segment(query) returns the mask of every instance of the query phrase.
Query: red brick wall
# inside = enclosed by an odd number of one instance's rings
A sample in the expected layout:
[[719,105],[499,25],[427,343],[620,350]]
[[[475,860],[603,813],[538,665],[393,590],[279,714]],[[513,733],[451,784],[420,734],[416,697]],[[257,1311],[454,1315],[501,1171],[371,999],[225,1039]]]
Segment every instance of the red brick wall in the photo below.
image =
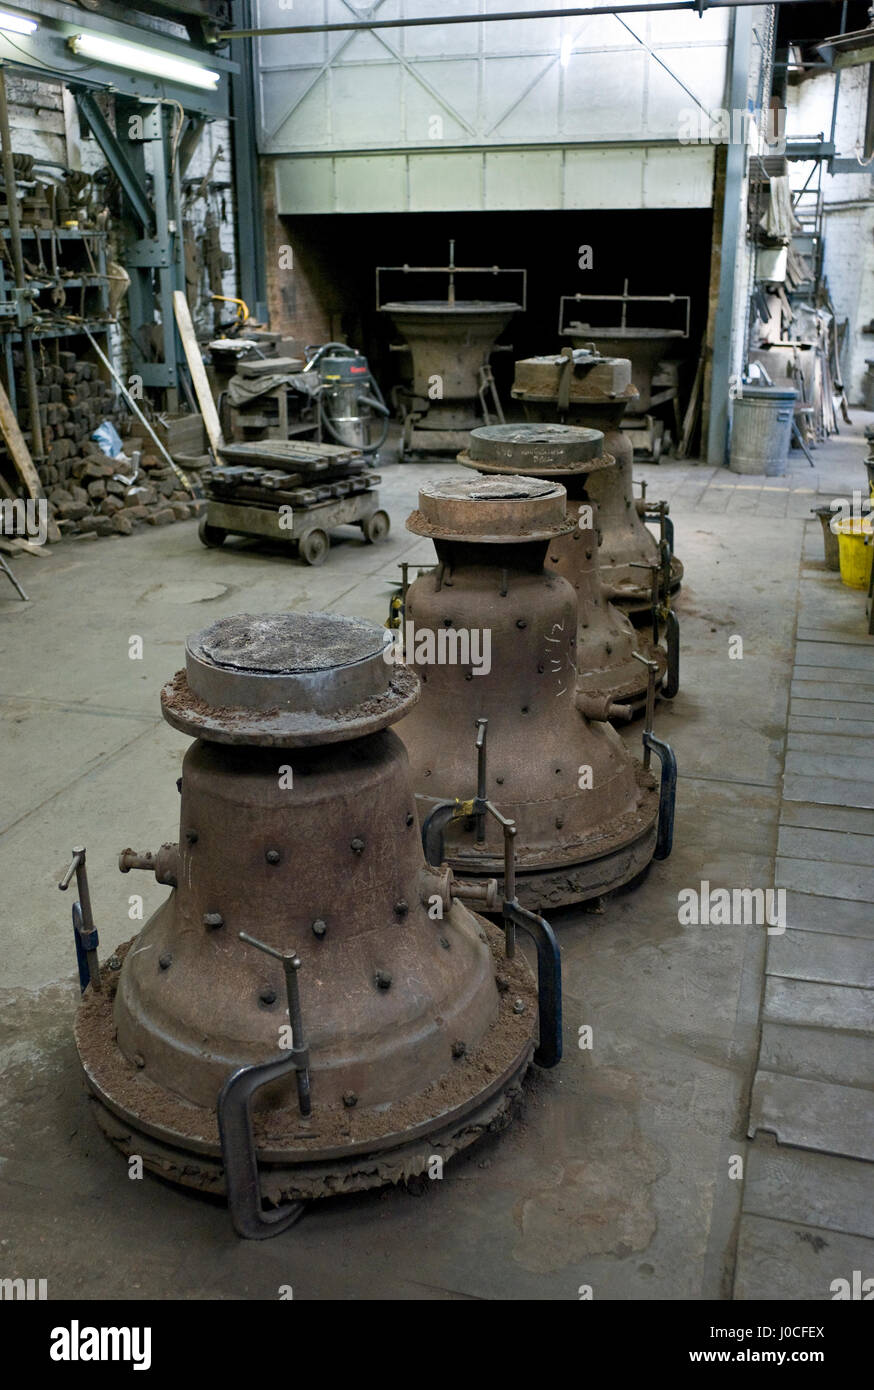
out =
[[[293,235],[287,221],[277,215],[275,205],[275,187],[272,162],[264,159],[262,167],[268,305],[271,329],[305,343],[319,343],[329,340],[339,328],[339,299],[327,268],[320,264],[317,252],[301,238]],[[291,268],[287,266],[291,247]]]

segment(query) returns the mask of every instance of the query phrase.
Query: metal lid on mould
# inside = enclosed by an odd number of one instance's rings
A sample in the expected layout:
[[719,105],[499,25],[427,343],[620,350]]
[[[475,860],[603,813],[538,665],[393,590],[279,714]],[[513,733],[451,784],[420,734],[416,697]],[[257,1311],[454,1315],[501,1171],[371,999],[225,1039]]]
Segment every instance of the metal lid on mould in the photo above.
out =
[[604,435],[600,430],[550,423],[488,426],[472,430],[470,448],[458,455],[459,462],[483,472],[553,477],[596,472],[614,465],[615,459],[604,451]]
[[419,490],[419,508],[407,519],[407,528],[416,534],[442,540],[476,543],[520,543],[549,540],[572,531],[575,523],[566,515],[566,491],[561,485],[526,476],[481,476],[427,482]]
[[410,672],[386,659],[386,630],[371,622],[330,613],[233,614],[190,636],[186,643],[186,665],[162,691],[162,710],[169,723],[184,732],[216,742],[294,747],[347,740],[378,730],[400,718],[418,698],[418,679]]

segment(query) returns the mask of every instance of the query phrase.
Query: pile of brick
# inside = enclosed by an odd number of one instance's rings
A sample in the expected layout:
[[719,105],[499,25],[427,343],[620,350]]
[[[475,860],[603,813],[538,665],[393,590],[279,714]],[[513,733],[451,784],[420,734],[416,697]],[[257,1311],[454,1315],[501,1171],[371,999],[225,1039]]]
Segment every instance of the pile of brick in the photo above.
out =
[[[101,452],[91,435],[106,420],[121,434],[134,423],[119,402],[112,387],[103,382],[94,363],[78,359],[73,352],[60,351],[53,362],[45,360],[37,364],[37,390],[45,456],[37,470],[50,505],[50,540],[61,534],[78,536],[129,535],[143,525],[163,525],[188,518],[200,510],[171,467],[153,451],[152,443],[130,435],[123,439],[124,457],[113,459]],[[28,444],[33,443],[22,374],[18,376],[19,419]]]
[[[89,436],[105,420],[109,420],[120,433],[125,417],[112,387],[101,379],[93,363],[79,360],[73,352],[60,351],[53,362],[51,346],[43,347],[36,368],[37,391],[45,457],[38,470],[42,483],[47,490],[69,478],[73,462],[96,449]],[[21,353],[14,353],[18,393],[19,422],[27,440],[32,445],[31,424],[23,373],[23,359]]]
[[129,439],[124,442],[129,461],[111,459],[92,448],[91,454],[73,461],[68,478],[63,484],[51,488],[48,497],[60,532],[79,536],[128,535],[145,525],[160,526],[187,519],[199,513],[201,506],[184,491],[176,474],[159,456],[147,453],[140,456],[139,466],[129,458],[139,456],[139,440]]

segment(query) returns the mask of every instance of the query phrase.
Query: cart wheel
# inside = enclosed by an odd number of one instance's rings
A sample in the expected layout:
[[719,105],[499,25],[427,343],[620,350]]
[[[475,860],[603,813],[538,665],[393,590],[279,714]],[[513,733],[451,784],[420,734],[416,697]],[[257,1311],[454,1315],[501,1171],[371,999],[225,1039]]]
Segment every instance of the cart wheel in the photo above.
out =
[[317,566],[322,565],[327,557],[330,546],[329,536],[326,531],[319,529],[314,529],[299,540],[299,553],[301,557],[308,565]]
[[198,529],[199,538],[203,545],[209,548],[216,548],[222,546],[228,534],[225,529],[208,524],[207,518],[203,517],[200,521]]
[[388,535],[390,527],[390,517],[384,510],[377,510],[361,523],[365,541],[371,544],[383,539]]

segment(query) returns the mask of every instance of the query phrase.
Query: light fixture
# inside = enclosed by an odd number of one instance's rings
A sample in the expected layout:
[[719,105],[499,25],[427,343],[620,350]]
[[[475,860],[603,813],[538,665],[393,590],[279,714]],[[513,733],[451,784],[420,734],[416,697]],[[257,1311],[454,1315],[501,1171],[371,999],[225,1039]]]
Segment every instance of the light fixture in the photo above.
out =
[[214,90],[220,79],[220,74],[184,59],[174,57],[165,52],[92,34],[76,34],[69,39],[69,46],[75,54],[108,64],[208,90]]
[[36,21],[0,10],[0,32],[5,31],[27,35],[31,34],[39,27]]
[[560,60],[561,66],[566,67],[568,66],[573,46],[573,36],[567,35],[562,38],[560,52]]
[[798,44],[789,44],[788,49],[788,57],[787,70],[790,72],[804,72],[804,61],[802,47]]

